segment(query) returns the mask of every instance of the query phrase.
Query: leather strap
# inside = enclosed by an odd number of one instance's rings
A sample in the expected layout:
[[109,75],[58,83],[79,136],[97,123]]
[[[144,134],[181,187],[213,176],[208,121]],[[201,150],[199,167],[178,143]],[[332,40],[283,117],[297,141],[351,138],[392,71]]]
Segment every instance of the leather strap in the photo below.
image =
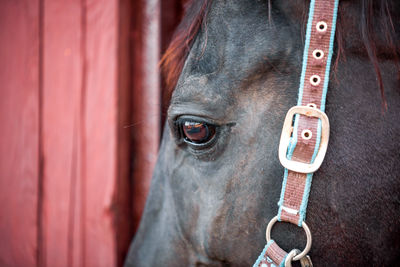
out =
[[[303,59],[303,69],[299,91],[298,106],[313,106],[323,111],[325,110],[325,100],[328,87],[330,64],[332,53],[333,44],[336,20],[337,1],[329,0],[316,0],[311,2],[309,18],[306,41]],[[304,174],[285,169],[281,198],[278,204],[279,205],[278,220],[290,222],[300,226],[305,219],[306,210],[312,177],[312,173]],[[307,163],[311,163],[316,156],[319,148],[319,141],[321,129],[318,118],[301,115],[297,115],[295,120],[294,129],[291,145],[288,150],[288,158],[292,160]],[[308,134],[308,138],[304,136]]]
[[[306,106],[318,109],[323,112],[325,109],[325,102],[328,86],[330,69],[333,47],[336,19],[338,4],[338,0],[311,0],[308,19],[301,77],[300,82],[297,106]],[[278,221],[289,222],[301,226],[305,219],[308,200],[313,173],[303,173],[290,170],[285,168],[281,194],[278,204],[279,208],[278,213]],[[307,163],[313,163],[318,153],[320,147],[321,133],[321,120],[315,117],[296,114],[295,116],[292,135],[287,152],[287,159],[298,162]],[[283,266],[288,253],[283,250],[272,240],[270,240],[259,257],[254,266]]]

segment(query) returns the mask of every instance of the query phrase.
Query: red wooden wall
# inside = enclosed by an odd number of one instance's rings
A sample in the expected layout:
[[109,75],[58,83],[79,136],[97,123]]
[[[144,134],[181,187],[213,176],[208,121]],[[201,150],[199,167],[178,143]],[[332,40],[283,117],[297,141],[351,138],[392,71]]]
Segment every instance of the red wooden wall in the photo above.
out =
[[176,0],[134,0],[62,0],[56,1],[34,0],[0,0],[0,163],[0,266],[121,266],[142,212],[156,158],[161,130],[160,78],[158,70],[159,58],[177,23],[182,9],[180,1]]
[[38,233],[38,202],[39,164],[39,113],[39,100],[40,96],[39,87],[39,6],[37,0],[29,0],[24,2],[10,1],[0,1],[0,84],[1,88],[0,107],[0,127],[1,132],[0,145],[0,217],[0,266],[34,266],[36,262]]

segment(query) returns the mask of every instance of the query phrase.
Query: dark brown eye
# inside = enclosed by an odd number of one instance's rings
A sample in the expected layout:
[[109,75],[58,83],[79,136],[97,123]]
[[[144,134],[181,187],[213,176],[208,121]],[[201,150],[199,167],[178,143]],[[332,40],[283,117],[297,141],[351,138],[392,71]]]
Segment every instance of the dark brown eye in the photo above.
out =
[[207,142],[213,138],[215,134],[215,126],[211,125],[201,122],[188,121],[184,121],[181,125],[185,140],[196,144],[202,144]]

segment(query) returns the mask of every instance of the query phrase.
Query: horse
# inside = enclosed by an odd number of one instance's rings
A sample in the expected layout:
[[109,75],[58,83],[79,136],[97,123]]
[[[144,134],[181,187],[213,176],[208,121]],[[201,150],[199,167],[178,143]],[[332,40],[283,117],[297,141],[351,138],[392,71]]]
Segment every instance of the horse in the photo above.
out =
[[[267,223],[276,215],[283,174],[283,169],[277,155],[282,126],[287,110],[296,104],[309,2],[305,0],[195,0],[189,2],[181,23],[162,61],[170,99],[159,156],[154,172],[150,191],[139,229],[135,235],[124,266],[249,266],[254,263],[265,244],[265,231]],[[325,159],[321,167],[314,175],[307,212],[307,223],[313,233],[313,245],[309,254],[316,266],[395,266],[400,259],[400,90],[398,57],[400,34],[400,2],[395,0],[342,0],[339,4],[337,27],[326,109],[330,122],[330,140]],[[274,238],[285,251],[304,247],[305,238],[300,227],[286,223],[277,223],[272,232]]]

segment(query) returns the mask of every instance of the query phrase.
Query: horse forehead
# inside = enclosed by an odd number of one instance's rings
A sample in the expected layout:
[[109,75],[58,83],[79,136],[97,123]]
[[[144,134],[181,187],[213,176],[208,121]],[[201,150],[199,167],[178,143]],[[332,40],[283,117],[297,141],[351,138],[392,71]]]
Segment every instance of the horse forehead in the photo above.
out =
[[284,19],[277,16],[272,24],[268,21],[268,8],[267,1],[215,1],[211,7],[207,19],[207,23],[198,34],[189,55],[174,93],[171,103],[193,102],[223,105],[232,105],[232,98],[248,88],[251,83],[263,78],[273,68],[279,67],[284,61],[286,65],[300,60],[300,54],[296,48],[301,38],[296,38],[291,34],[293,30]]
[[197,67],[190,69],[194,72],[198,71],[201,75],[208,69],[200,68],[204,65],[214,64],[214,68],[209,70],[235,74],[235,77],[241,78],[240,73],[248,71],[254,70],[255,65],[275,59],[275,56],[283,51],[288,51],[294,45],[292,33],[292,25],[288,25],[287,20],[283,17],[278,15],[274,16],[274,21],[270,20],[270,11],[266,1],[217,1],[212,5],[207,18],[206,23],[199,34],[189,56],[189,63],[193,63]]

